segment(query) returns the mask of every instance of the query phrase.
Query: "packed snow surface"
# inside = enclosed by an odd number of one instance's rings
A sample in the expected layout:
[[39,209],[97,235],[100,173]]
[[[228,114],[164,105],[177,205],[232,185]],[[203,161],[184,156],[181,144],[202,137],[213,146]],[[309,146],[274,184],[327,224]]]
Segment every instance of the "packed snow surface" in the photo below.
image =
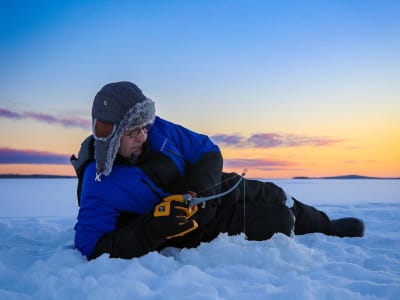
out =
[[160,253],[152,252],[142,257],[129,260],[109,259],[106,255],[89,262],[73,247],[74,232],[73,228],[77,211],[76,190],[76,179],[0,179],[0,299],[211,299],[400,299],[400,180],[271,180],[282,187],[291,195],[328,213],[331,218],[350,216],[362,218],[367,226],[364,238],[339,238],[316,234],[292,237],[276,234],[270,240],[258,242],[246,240],[244,235],[234,236],[221,235],[210,243],[205,243],[194,249],[182,249],[168,248]]

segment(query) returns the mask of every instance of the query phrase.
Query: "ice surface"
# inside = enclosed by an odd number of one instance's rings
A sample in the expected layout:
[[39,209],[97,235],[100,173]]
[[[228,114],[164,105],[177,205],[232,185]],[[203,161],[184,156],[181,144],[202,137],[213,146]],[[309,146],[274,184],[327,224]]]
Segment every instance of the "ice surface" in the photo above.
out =
[[73,227],[77,210],[75,194],[76,179],[1,179],[0,187],[0,299],[325,299],[400,299],[400,180],[273,180],[290,194],[302,201],[313,205],[327,212],[332,217],[353,216],[363,218],[367,227],[364,238],[339,238],[313,234],[290,238],[277,233],[268,241],[247,241],[242,235],[230,237],[222,234],[212,242],[203,244],[195,249],[166,249],[160,253],[154,252],[133,260],[109,259],[104,255],[93,261],[88,262],[73,247]]

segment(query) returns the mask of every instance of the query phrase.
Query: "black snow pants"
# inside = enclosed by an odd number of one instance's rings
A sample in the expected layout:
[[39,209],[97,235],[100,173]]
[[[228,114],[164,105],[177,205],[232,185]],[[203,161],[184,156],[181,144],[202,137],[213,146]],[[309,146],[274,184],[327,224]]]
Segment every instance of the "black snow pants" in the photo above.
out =
[[[230,236],[244,232],[249,240],[264,240],[269,238],[275,233],[280,232],[289,235],[293,232],[298,235],[317,232],[323,233],[329,235],[331,232],[331,224],[328,216],[323,212],[311,206],[305,204],[295,199],[293,207],[289,208],[286,205],[286,195],[282,188],[270,182],[264,182],[256,180],[245,179],[236,190],[226,197],[232,197],[236,198],[234,202],[231,221],[227,225],[225,230]],[[232,176],[232,174],[224,174],[229,178],[227,186],[231,185],[231,181],[237,181],[239,177]]]

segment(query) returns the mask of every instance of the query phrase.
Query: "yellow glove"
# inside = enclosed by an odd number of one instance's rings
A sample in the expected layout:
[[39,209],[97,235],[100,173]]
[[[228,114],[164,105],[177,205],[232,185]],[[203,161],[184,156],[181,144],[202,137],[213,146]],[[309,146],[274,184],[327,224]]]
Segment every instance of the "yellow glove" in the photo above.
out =
[[154,210],[152,223],[153,233],[158,236],[168,239],[183,236],[192,231],[198,228],[198,223],[191,218],[198,210],[197,206],[190,207],[185,203],[183,195],[172,195],[165,198],[164,201],[157,205]]

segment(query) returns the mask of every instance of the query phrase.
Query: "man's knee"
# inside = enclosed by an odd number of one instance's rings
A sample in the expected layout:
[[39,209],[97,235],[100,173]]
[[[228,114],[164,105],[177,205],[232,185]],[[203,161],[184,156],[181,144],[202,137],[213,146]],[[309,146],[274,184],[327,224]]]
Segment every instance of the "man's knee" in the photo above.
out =
[[290,209],[292,210],[296,220],[295,227],[295,234],[298,235],[317,232],[328,234],[330,233],[331,229],[330,221],[328,216],[324,212],[317,209],[311,206],[305,204],[295,199],[294,206]]
[[294,218],[292,213],[288,207],[281,205],[271,205],[265,205],[261,207],[257,207],[257,210],[253,212],[255,214],[248,218],[246,216],[246,226],[245,233],[250,240],[265,240],[270,238],[276,233],[282,233],[289,236],[293,230],[294,224]]

